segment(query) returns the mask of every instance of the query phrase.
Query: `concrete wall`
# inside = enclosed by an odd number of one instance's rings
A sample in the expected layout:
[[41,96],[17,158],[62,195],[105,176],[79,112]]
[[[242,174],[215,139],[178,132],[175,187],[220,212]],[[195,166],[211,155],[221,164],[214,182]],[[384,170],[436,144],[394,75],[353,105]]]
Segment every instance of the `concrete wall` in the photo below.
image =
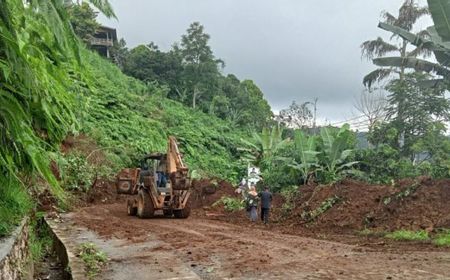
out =
[[19,227],[15,230],[11,236],[5,239],[0,239],[0,280],[24,280],[33,279],[33,263],[29,246],[29,224],[25,218]]

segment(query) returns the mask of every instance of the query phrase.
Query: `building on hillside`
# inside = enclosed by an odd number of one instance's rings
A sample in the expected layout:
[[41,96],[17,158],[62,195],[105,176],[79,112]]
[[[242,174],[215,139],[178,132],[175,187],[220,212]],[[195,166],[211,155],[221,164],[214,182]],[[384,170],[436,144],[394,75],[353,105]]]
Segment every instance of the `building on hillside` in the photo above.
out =
[[117,34],[116,29],[104,26],[101,26],[97,31],[93,38],[90,40],[91,48],[95,50],[101,55],[108,58],[112,58],[111,57],[110,51],[113,46],[116,41],[117,43]]

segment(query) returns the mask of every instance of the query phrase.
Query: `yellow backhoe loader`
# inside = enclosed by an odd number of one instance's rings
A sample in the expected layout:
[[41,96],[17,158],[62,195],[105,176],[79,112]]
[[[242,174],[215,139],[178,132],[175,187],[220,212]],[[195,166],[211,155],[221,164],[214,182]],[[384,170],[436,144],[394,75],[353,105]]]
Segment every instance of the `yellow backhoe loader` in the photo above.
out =
[[127,168],[122,170],[117,177],[116,184],[118,194],[127,194],[133,196],[127,200],[127,209],[128,215],[136,215],[141,218],[150,218],[154,216],[158,210],[165,216],[170,217],[174,216],[177,218],[187,218],[190,213],[190,180],[188,176],[188,169],[183,162],[181,153],[179,151],[175,137],[169,137],[167,153],[154,153],[146,155],[141,159],[141,168]]

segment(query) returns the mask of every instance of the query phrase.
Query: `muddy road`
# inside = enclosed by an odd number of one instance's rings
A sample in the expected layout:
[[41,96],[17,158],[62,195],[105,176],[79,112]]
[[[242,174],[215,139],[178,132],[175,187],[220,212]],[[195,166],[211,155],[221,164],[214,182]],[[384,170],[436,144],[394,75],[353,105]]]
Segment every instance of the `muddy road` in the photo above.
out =
[[[144,220],[127,216],[124,203],[99,205],[83,208],[67,217],[74,227],[86,228],[97,235],[104,248],[108,242],[118,244],[121,254],[112,258],[109,265],[120,264],[120,270],[132,275],[145,276],[138,279],[450,279],[450,253],[435,251],[385,251],[366,247],[313,239],[299,236],[282,234],[260,225],[253,225],[244,220],[240,225],[205,219],[193,216],[185,220],[158,218]],[[106,279],[121,279],[118,273],[107,273],[100,277]],[[124,252],[134,246],[139,248],[139,254],[128,254]]]

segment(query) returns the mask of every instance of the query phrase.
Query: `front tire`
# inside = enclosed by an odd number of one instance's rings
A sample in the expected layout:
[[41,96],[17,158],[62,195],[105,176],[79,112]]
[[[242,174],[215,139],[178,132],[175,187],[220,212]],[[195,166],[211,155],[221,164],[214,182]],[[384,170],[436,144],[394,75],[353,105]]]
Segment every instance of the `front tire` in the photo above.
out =
[[143,189],[140,189],[138,193],[138,199],[137,216],[141,218],[149,218],[153,217],[154,213],[154,207],[153,202],[147,190]]

